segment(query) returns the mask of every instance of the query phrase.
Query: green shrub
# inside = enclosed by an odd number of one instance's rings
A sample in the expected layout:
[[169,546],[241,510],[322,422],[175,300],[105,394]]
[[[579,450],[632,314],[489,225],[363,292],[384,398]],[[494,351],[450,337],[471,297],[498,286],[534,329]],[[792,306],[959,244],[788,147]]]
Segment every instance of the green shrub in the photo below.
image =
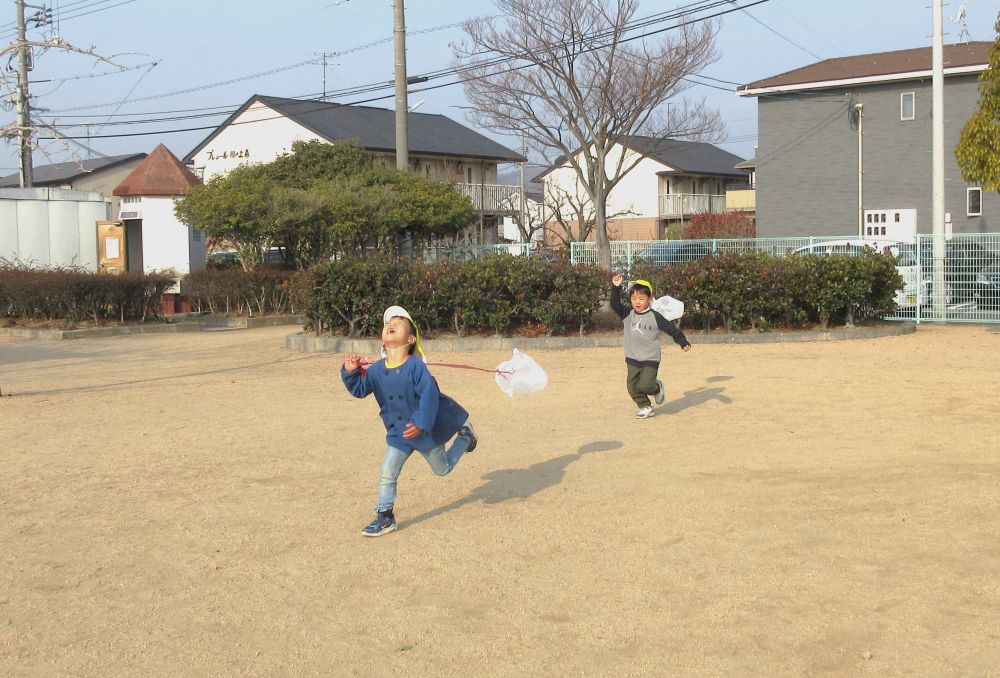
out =
[[413,314],[425,336],[441,331],[450,331],[462,336],[470,332],[508,333],[530,326],[540,328],[549,333],[579,331],[588,324],[606,294],[606,276],[595,269],[503,254],[476,260],[427,264],[407,260],[367,259],[345,259],[313,268],[314,283],[308,299],[308,328],[356,336],[380,332],[382,309],[394,304],[403,305]]
[[109,321],[142,321],[159,315],[158,302],[163,293],[175,283],[175,278],[165,275],[132,273],[117,275],[98,274],[74,269],[39,269],[4,263],[0,268],[0,315],[7,317],[75,322],[90,320],[100,324]]

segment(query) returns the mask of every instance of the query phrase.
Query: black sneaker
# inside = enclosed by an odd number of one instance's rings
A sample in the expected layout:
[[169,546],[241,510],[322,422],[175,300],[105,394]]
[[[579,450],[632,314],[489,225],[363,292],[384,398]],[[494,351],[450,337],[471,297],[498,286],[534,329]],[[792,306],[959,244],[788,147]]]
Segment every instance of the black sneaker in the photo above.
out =
[[397,526],[392,510],[378,513],[374,521],[362,530],[363,535],[369,537],[376,537],[386,534],[395,530]]
[[459,429],[458,434],[469,438],[470,442],[466,450],[467,453],[474,451],[478,443],[478,439],[470,423],[466,423],[463,427]]

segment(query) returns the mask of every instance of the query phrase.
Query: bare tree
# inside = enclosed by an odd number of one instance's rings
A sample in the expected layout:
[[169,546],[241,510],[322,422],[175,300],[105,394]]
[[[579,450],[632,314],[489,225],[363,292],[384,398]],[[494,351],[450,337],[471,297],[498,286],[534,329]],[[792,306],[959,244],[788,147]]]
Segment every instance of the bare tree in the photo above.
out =
[[[22,134],[28,139],[27,152],[32,152],[33,146],[42,152],[49,159],[49,153],[37,144],[31,142],[31,137],[44,133],[59,141],[70,154],[74,161],[81,162],[79,154],[72,150],[70,145],[53,124],[48,124],[32,119],[26,127],[15,122],[0,127],[0,139],[8,140],[20,138]],[[70,43],[54,34],[42,40],[25,40],[26,49],[37,50],[33,58],[37,61],[40,56],[51,50],[55,50],[66,53],[75,53],[89,57],[99,63],[102,62],[126,70],[114,61],[119,55],[109,57],[99,54],[95,47],[83,48]],[[11,109],[9,102],[16,101],[18,78],[17,73],[0,69],[0,101],[6,102],[2,105],[6,111]],[[0,61],[15,58],[20,45],[16,41],[8,45],[0,48]]]
[[[577,184],[573,193],[556,184],[546,184],[545,195],[545,203],[549,210],[550,222],[549,234],[563,247],[569,248],[574,241],[588,241],[596,229],[595,211],[589,194],[579,192],[581,187]],[[638,215],[634,210],[625,209],[605,216],[608,222],[624,217]],[[611,226],[606,224],[609,239],[619,236]]]
[[[538,234],[543,233],[545,226],[545,203],[539,203],[529,198],[518,190],[509,192],[498,199],[498,206],[501,212],[509,216],[516,227],[520,238],[522,242],[533,242]],[[524,202],[523,211],[521,202],[523,198]]]
[[634,20],[639,0],[495,0],[501,16],[470,20],[463,25],[468,38],[454,50],[471,108],[470,118],[481,126],[506,134],[523,134],[533,148],[550,160],[558,153],[585,188],[592,202],[600,266],[611,267],[606,208],[609,193],[644,157],[636,152],[613,152],[624,136],[641,135],[659,139],[703,140],[716,137],[721,131],[720,117],[703,102],[672,101],[692,85],[685,79],[716,60],[714,45],[718,23],[678,14],[675,27],[658,40],[644,40]]

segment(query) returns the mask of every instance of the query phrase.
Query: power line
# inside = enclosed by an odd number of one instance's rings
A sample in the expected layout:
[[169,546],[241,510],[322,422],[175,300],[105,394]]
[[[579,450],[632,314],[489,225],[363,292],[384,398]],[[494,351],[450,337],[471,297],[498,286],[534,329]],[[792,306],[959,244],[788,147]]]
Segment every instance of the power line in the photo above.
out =
[[[747,4],[718,11],[711,15],[687,19],[669,27],[619,40],[620,43],[627,42],[672,30],[688,24],[721,16],[750,7],[766,3],[771,0],[755,0]],[[88,136],[66,138],[115,138],[180,133],[216,129],[218,126],[200,126],[181,129]],[[326,98],[339,98],[387,89],[393,85],[392,81],[371,84],[348,88],[329,93]],[[431,79],[440,79],[450,75],[455,76],[471,70],[471,66],[437,70],[426,78]],[[321,106],[344,105],[358,105],[392,98],[393,95],[384,95],[340,104],[332,104],[322,101],[317,101]],[[463,80],[455,80],[412,90],[413,93],[435,90],[460,84]],[[668,16],[674,13],[662,13],[655,23],[662,23],[671,19],[680,19],[690,14],[688,8],[695,5],[690,5],[674,16]],[[714,9],[719,6],[735,5],[734,0],[720,0],[716,2],[703,1],[699,3],[702,7]],[[502,65],[523,59],[525,55],[521,55],[488,60],[488,64]],[[608,45],[593,45],[581,51],[586,52],[595,51]],[[279,118],[284,116],[275,116],[271,118],[266,118],[234,124],[246,124]],[[139,101],[170,96],[177,93],[172,93],[134,100]],[[509,70],[520,70],[531,66],[531,64],[522,64],[513,67]],[[93,107],[75,107],[61,111],[84,110]],[[215,86],[209,85],[186,91],[197,91]],[[306,100],[314,99],[320,95],[316,93],[308,96]],[[216,114],[205,114],[204,118],[224,114],[220,112]],[[128,121],[134,124],[143,124],[139,121]],[[476,64],[474,68],[481,68],[483,64]],[[711,87],[708,83],[695,83]],[[245,77],[230,82],[249,79]],[[81,126],[79,123],[70,126]]]

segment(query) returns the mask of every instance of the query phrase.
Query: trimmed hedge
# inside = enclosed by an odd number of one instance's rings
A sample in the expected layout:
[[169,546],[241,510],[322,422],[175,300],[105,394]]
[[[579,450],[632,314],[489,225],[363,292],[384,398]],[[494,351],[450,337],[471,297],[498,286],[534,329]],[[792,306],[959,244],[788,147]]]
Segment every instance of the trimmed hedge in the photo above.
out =
[[0,316],[29,319],[78,321],[91,320],[97,323],[111,321],[143,321],[159,316],[159,297],[176,282],[173,277],[156,274],[137,274],[105,275],[70,269],[37,269],[3,264],[0,268]]
[[607,294],[607,276],[595,268],[501,254],[459,263],[444,262],[428,264],[410,260],[367,259],[338,261],[316,267],[312,271],[314,286],[308,301],[309,327],[320,332],[342,333],[352,336],[377,334],[381,330],[383,309],[394,304],[402,305],[414,314],[424,334],[431,335],[435,332],[454,332],[461,336],[472,332],[508,333],[520,330],[549,334],[583,332]]
[[303,307],[301,294],[297,294],[292,288],[293,272],[266,267],[258,267],[247,272],[241,268],[209,269],[190,273],[181,280],[181,292],[188,297],[199,312],[207,311],[214,314],[260,315],[292,313],[300,312]]
[[813,255],[780,257],[763,254],[715,255],[665,268],[638,266],[632,275],[650,280],[658,294],[669,294],[686,302],[684,325],[708,329],[721,326],[728,330],[766,330],[776,326],[794,327],[817,322],[825,329],[833,322],[851,324],[858,320],[880,318],[896,312],[895,295],[904,285],[892,258],[873,252],[854,257]]

